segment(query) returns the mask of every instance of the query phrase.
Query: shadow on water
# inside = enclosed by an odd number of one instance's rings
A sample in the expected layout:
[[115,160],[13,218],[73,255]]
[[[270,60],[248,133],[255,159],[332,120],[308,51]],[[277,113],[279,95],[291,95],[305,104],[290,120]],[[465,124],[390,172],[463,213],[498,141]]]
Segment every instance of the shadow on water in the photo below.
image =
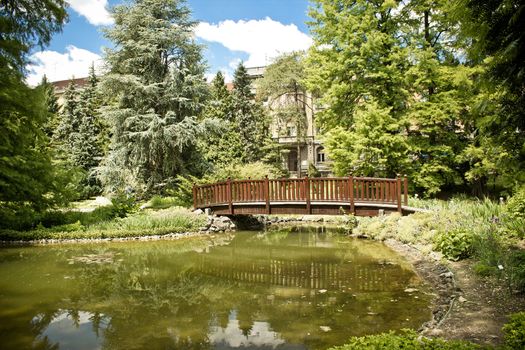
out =
[[431,294],[406,261],[381,243],[350,239],[332,228],[306,227],[289,227],[265,232],[239,232],[234,235],[207,236],[175,241],[139,242],[70,245],[0,249],[0,333],[3,349],[157,349],[322,349],[344,343],[349,336],[375,333],[391,329],[416,328],[430,318]]

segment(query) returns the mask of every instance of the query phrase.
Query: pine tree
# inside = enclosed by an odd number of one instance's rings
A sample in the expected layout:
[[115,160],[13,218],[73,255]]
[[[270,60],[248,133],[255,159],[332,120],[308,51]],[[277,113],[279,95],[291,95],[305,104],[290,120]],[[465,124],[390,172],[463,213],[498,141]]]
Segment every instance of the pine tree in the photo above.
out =
[[223,74],[219,71],[212,81],[210,88],[210,96],[208,100],[203,114],[205,118],[220,120],[220,128],[207,134],[201,141],[200,149],[201,149],[206,161],[214,168],[221,167],[227,164],[231,164],[239,162],[245,155],[237,125],[235,121],[234,114],[233,98],[231,93],[227,90]]
[[207,88],[204,78],[204,66],[202,62],[201,49],[193,40],[192,32],[195,22],[191,20],[189,9],[179,0],[137,0],[128,4],[116,6],[112,11],[116,24],[105,31],[106,37],[114,43],[115,48],[106,50],[105,57],[108,72],[102,80],[102,86],[106,95],[114,98],[104,112],[111,124],[112,138],[109,153],[102,170],[103,180],[109,190],[130,186],[141,192],[151,192],[158,191],[181,173],[190,172],[195,168],[196,138],[206,128],[198,119],[204,104]]
[[255,101],[252,91],[252,80],[248,74],[245,66],[241,61],[234,73],[233,109],[234,121],[239,134],[244,155],[241,162],[247,163],[260,160],[263,156],[263,151],[261,147],[268,136],[268,127],[269,123],[261,104]]
[[44,126],[44,132],[46,133],[47,137],[52,138],[55,131],[58,127],[59,119],[59,107],[58,102],[53,85],[48,81],[45,74],[37,88],[41,89],[44,96],[45,103],[48,114],[47,116],[47,120]]
[[76,104],[76,108],[73,112],[78,122],[78,129],[73,130],[69,144],[71,157],[74,165],[79,167],[87,172],[91,172],[94,168],[98,166],[103,156],[103,146],[100,139],[102,131],[101,124],[98,120],[98,110],[100,103],[97,96],[97,87],[98,79],[95,73],[93,65],[91,66],[87,86],[80,90]]

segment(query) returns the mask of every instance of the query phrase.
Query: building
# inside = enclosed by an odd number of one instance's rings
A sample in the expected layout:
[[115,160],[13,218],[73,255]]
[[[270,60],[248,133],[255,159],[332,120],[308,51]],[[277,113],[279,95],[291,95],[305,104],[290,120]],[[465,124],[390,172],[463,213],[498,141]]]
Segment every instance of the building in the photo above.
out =
[[54,81],[50,83],[53,85],[58,104],[61,106],[64,104],[64,96],[63,98],[64,93],[67,88],[71,83],[75,85],[76,88],[80,89],[88,85],[89,81],[87,76],[82,78],[76,78],[58,81]]
[[[302,91],[297,94],[286,94],[274,100],[265,102],[265,106],[269,109],[272,116],[272,123],[270,127],[270,131],[273,139],[281,146],[281,153],[283,165],[290,173],[290,177],[300,177],[308,175],[310,167],[313,165],[321,176],[327,176],[331,175],[331,167],[320,138],[319,130],[315,124],[316,105],[314,97],[310,92]],[[297,106],[299,103],[299,108],[303,109],[305,117],[303,123],[299,123],[280,119],[277,111],[288,106]],[[255,80],[263,76],[265,67],[248,67],[247,74]]]

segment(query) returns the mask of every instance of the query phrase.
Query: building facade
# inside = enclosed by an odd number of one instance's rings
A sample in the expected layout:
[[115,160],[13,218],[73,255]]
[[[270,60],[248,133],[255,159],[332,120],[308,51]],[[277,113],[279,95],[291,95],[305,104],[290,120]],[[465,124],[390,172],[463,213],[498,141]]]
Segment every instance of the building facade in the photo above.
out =
[[[281,151],[281,156],[283,167],[289,171],[291,177],[302,177],[312,173],[313,169],[319,176],[327,176],[331,175],[331,169],[330,162],[326,155],[320,136],[319,130],[316,126],[315,122],[316,108],[315,97],[310,92],[304,91],[300,91],[296,93],[285,94],[275,99],[264,102],[265,106],[270,112],[272,119],[270,127],[270,132],[273,139],[279,144]],[[263,76],[265,67],[249,67],[246,72],[255,80]],[[288,109],[294,109],[302,112],[302,117],[292,120],[281,114]],[[256,84],[254,84],[254,93],[255,89]]]

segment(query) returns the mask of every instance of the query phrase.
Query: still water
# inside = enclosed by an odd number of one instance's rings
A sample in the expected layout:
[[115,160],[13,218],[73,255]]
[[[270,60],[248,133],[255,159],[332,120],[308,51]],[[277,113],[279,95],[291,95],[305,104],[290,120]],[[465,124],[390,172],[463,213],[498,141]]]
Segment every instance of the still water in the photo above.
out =
[[0,248],[0,349],[323,349],[344,343],[349,336],[376,333],[392,329],[416,328],[431,317],[430,303],[432,298],[427,287],[403,258],[381,243],[347,238],[334,230],[319,228],[290,228],[264,232],[239,232],[234,235],[220,235],[170,241],[88,244]]

